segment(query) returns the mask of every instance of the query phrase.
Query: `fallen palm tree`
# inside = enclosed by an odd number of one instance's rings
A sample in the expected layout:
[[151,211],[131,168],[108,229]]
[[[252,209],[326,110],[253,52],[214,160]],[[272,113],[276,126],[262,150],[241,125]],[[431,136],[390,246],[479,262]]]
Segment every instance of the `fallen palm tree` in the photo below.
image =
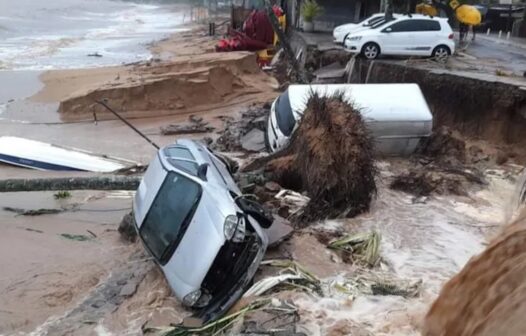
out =
[[282,268],[278,275],[261,279],[245,292],[244,297],[260,296],[280,286],[302,290],[311,293],[322,295],[321,281],[314,275],[299,264],[291,260],[269,260],[262,262],[262,264],[280,268]]
[[228,330],[234,323],[243,319],[246,314],[260,310],[269,305],[271,299],[263,299],[261,300],[257,300],[248,304],[241,309],[215,321],[210,322],[200,327],[194,327],[177,326],[162,328],[148,328],[142,329],[143,333],[154,332],[163,336],[212,335],[226,335]]
[[262,160],[257,161],[247,167],[248,170],[264,168],[273,180],[285,187],[298,191],[304,191],[310,199],[301,216],[304,221],[342,217],[351,217],[368,210],[372,199],[376,193],[375,176],[376,171],[373,160],[373,142],[358,108],[343,100],[342,94],[324,98],[314,93],[309,98],[304,115],[286,148]]
[[379,250],[381,237],[375,230],[370,233],[363,233],[348,235],[333,241],[328,244],[329,248],[342,251],[349,254],[354,258],[365,263],[371,267],[375,266],[378,262],[380,258],[379,254]]

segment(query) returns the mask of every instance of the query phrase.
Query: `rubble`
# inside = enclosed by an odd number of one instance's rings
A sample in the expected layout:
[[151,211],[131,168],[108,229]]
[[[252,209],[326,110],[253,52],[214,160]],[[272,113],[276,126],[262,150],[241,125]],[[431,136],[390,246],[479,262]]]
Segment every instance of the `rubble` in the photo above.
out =
[[209,124],[203,121],[203,117],[197,117],[194,115],[190,115],[188,119],[189,119],[188,123],[184,124],[172,124],[160,128],[162,135],[177,135],[186,134],[205,133],[209,133],[215,130],[215,128],[207,125]]
[[120,234],[121,238],[127,241],[131,242],[135,242],[137,238],[137,232],[135,228],[134,223],[133,213],[129,212],[128,214],[124,215],[118,227],[118,231]]
[[265,150],[264,132],[258,129],[254,128],[244,135],[240,140],[241,146],[245,151],[254,152],[260,152]]
[[265,104],[261,107],[252,106],[246,111],[241,113],[241,117],[237,120],[230,118],[223,118],[225,123],[224,130],[215,142],[210,147],[215,150],[223,152],[248,151],[260,151],[264,150],[264,142],[263,133],[266,129],[266,118],[270,109],[270,104]]

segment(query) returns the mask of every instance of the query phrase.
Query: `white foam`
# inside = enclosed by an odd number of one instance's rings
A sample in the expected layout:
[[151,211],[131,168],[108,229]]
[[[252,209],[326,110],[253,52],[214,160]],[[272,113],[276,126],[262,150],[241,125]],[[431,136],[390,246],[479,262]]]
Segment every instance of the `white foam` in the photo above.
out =
[[[61,68],[78,68],[114,65],[142,60],[152,56],[147,47],[150,42],[164,38],[172,33],[185,30],[178,26],[182,23],[183,15],[174,11],[168,6],[163,6],[127,3],[118,3],[120,10],[99,13],[91,11],[79,12],[77,7],[74,15],[70,16],[61,14],[57,17],[66,23],[62,29],[56,29],[51,32],[27,32],[8,37],[0,40],[0,67],[4,69],[45,70]],[[100,53],[104,57],[88,57],[87,54]],[[56,11],[70,13],[67,6]],[[116,3],[111,2],[112,6]]]

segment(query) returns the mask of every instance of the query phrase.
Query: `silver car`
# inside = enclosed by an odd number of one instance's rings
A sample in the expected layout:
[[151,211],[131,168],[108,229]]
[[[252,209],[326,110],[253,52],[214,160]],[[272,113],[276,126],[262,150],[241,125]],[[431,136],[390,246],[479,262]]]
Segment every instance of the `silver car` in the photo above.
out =
[[272,225],[272,217],[255,202],[243,198],[239,189],[232,177],[226,162],[203,145],[193,140],[179,140],[173,144],[160,149],[150,164],[136,193],[133,206],[136,229],[145,247],[162,269],[175,295],[186,306],[197,310],[196,315],[203,321],[215,319],[232,306],[242,294],[251,281],[265,253],[268,243],[268,238],[263,228]]

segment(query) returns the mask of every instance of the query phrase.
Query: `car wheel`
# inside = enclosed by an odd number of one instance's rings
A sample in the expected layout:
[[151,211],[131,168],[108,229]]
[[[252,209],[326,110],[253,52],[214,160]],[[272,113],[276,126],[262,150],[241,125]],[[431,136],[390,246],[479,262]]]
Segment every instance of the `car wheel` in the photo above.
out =
[[244,198],[239,198],[237,201],[239,207],[247,214],[251,216],[258,222],[260,226],[266,229],[271,227],[274,220],[272,213],[268,210],[263,207],[262,205],[255,201]]
[[346,46],[345,45],[345,41],[349,35],[350,34],[346,34],[343,39],[342,41],[342,45]]
[[380,47],[375,43],[370,42],[364,45],[361,52],[363,56],[367,59],[376,59],[380,54]]
[[432,53],[432,57],[438,61],[441,62],[446,62],[451,53],[450,48],[444,45],[440,45],[436,47],[435,47]]

